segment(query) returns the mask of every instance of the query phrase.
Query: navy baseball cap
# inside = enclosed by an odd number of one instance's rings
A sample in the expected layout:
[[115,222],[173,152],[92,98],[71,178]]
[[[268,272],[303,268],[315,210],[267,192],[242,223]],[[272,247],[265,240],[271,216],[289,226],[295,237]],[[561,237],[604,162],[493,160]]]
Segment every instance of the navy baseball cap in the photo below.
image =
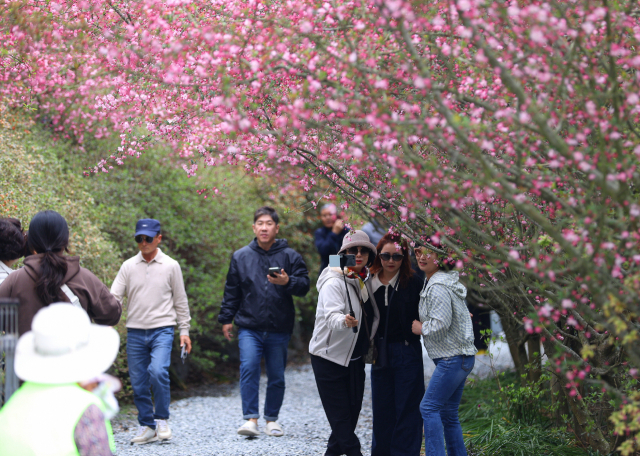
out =
[[154,237],[160,232],[160,221],[153,219],[139,219],[136,224],[136,229],[135,236],[144,235]]

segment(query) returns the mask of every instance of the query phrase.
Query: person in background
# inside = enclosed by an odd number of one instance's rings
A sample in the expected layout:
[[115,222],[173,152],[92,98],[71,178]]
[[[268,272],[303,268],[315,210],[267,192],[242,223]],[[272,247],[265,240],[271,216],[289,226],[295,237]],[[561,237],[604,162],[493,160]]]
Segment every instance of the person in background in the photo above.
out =
[[[481,297],[478,293],[468,293],[466,301],[468,310],[471,314],[474,336],[474,345],[478,350],[477,355],[487,355],[489,352],[489,346],[488,344],[489,338],[486,331],[491,330],[491,308],[486,304],[482,302]],[[494,338],[496,335],[492,335]]]
[[12,266],[24,256],[26,248],[26,239],[20,221],[14,218],[4,218],[0,220],[0,285],[13,271]]
[[[292,296],[305,296],[310,286],[307,268],[301,255],[289,247],[286,239],[276,239],[279,229],[279,216],[273,208],[264,205],[254,213],[253,231],[256,236],[250,244],[234,252],[228,272],[222,305],[218,320],[222,325],[224,336],[230,341],[233,336],[233,321],[238,327],[238,339],[240,354],[240,389],[242,401],[243,417],[246,421],[237,431],[238,435],[258,436],[260,363],[264,356],[268,379],[264,412],[266,423],[265,434],[277,437],[284,435],[284,431],[277,421],[285,391],[285,372],[288,345],[294,325],[295,312]],[[278,268],[279,272],[270,273],[269,268]]]
[[[87,456],[110,456],[116,451],[107,407],[100,397],[90,391],[97,384],[84,382],[98,377],[108,369],[116,358],[119,347],[119,335],[113,328],[92,324],[84,310],[66,303],[54,303],[39,310],[33,318],[32,328],[20,337],[16,348],[15,371],[18,377],[25,382],[0,410],[0,456],[74,455]],[[84,390],[80,383],[87,384]]]
[[[425,347],[436,367],[420,406],[424,425],[425,445],[425,453],[431,456],[467,456],[458,411],[466,379],[474,367],[476,351],[471,318],[465,302],[466,288],[459,281],[458,272],[452,270],[455,263],[444,255],[440,255],[423,247],[416,247],[415,252],[421,270],[425,272],[426,278],[425,285],[420,294],[419,319],[413,322],[412,330],[415,335],[422,334]],[[432,246],[441,250],[441,245],[430,239],[426,239]]]
[[[127,358],[135,405],[138,410],[139,430],[131,440],[132,444],[144,444],[157,440],[168,440],[172,438],[172,432],[167,422],[169,418],[170,388],[169,371],[171,354],[176,324],[179,330],[181,347],[186,346],[187,353],[191,351],[189,332],[191,318],[181,268],[178,262],[162,252],[158,246],[162,240],[160,221],[153,219],[140,219],[136,224],[134,238],[140,252],[123,263],[111,287],[112,294],[121,301],[126,295],[128,299],[126,327],[127,331]],[[151,396],[152,388],[155,407]]]
[[368,235],[371,241],[376,246],[382,238],[387,232],[379,221],[374,217],[368,222],[363,225],[361,229],[363,231]]
[[[317,286],[319,294],[314,329],[309,348],[311,363],[322,404],[331,428],[331,434],[328,440],[325,456],[362,456],[361,445],[355,432],[363,399],[365,379],[365,367],[364,358],[376,333],[380,317],[377,307],[372,305],[364,281],[368,279],[368,268],[374,262],[376,247],[370,243],[366,233],[357,230],[345,236],[339,253],[355,255],[356,265],[344,270],[333,267],[325,268],[318,279]],[[357,332],[353,333],[353,328],[357,328]],[[349,315],[352,308],[354,315]]]
[[320,213],[323,226],[314,232],[315,245],[321,257],[321,262],[320,273],[329,265],[329,255],[335,255],[340,249],[344,236],[349,230],[345,228],[343,220],[338,218],[336,205],[331,202],[322,206]]
[[422,439],[422,421],[419,406],[425,392],[422,353],[419,335],[412,334],[412,322],[419,318],[418,308],[423,281],[412,271],[407,241],[395,234],[385,234],[376,246],[378,254],[371,268],[371,277],[369,290],[373,291],[374,303],[379,309],[380,321],[376,339],[378,358],[371,371],[373,422],[372,456],[416,456],[420,454]]
[[18,298],[20,302],[19,313],[19,335],[30,330],[34,315],[42,308],[54,302],[69,302],[83,308],[96,324],[113,326],[119,322],[122,311],[122,305],[110,292],[108,288],[92,273],[79,265],[79,258],[64,255],[69,242],[69,230],[66,220],[57,212],[49,210],[37,213],[31,220],[27,240],[27,248],[34,254],[24,259],[24,267],[8,276],[0,286],[0,297]]

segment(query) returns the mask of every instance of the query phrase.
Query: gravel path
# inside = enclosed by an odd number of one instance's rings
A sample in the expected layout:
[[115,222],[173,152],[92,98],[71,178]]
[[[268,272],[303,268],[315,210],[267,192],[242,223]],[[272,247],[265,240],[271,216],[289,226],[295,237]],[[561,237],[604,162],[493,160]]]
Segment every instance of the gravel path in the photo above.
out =
[[[317,390],[311,367],[287,368],[286,377],[287,387],[279,421],[286,434],[280,438],[263,435],[256,438],[247,438],[236,434],[237,428],[244,423],[241,412],[241,403],[238,386],[232,389],[229,395],[216,397],[194,397],[172,402],[170,423],[175,437],[168,443],[154,443],[131,447],[128,442],[135,432],[135,424],[127,431],[116,429],[115,437],[119,456],[130,455],[160,455],[190,456],[213,455],[323,455],[330,431]],[[370,385],[367,378],[365,398],[357,432],[363,446],[369,446],[371,441],[371,420]],[[262,377],[260,395],[262,411],[265,396],[266,378]],[[262,431],[265,422],[261,419],[259,425]]]
[[[331,432],[319,398],[311,367],[308,365],[296,368],[288,368],[286,374],[287,387],[279,421],[285,431],[285,435],[279,438],[262,435],[256,438],[248,438],[237,435],[236,430],[244,421],[241,415],[241,403],[238,386],[221,386],[208,392],[212,396],[187,398],[172,402],[170,423],[174,436],[170,443],[155,443],[131,447],[128,443],[137,429],[137,422],[125,417],[114,422],[114,430],[119,456],[131,455],[142,456],[203,456],[222,455],[226,456],[255,455],[323,455],[326,448],[326,440]],[[363,446],[363,455],[370,455],[372,418],[371,413],[371,397],[369,375],[367,375],[365,398],[357,429],[357,433]],[[511,359],[506,344],[498,344],[491,347],[495,368],[502,370],[511,367]],[[473,375],[480,379],[491,375],[489,356],[477,356]],[[425,377],[427,382],[432,373],[434,365],[423,352],[425,360]],[[262,377],[260,395],[262,411],[265,396],[266,378]],[[264,427],[264,421],[260,420],[260,429]]]

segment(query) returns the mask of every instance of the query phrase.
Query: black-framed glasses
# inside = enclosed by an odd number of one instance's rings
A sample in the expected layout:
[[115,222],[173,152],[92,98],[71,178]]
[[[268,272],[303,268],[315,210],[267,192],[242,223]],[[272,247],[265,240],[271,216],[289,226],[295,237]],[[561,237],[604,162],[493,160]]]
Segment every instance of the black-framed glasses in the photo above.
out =
[[347,253],[352,255],[356,255],[359,253],[364,256],[365,255],[369,255],[370,251],[368,248],[364,247],[352,247],[347,249]]
[[388,261],[392,259],[395,261],[401,261],[404,257],[404,255],[399,253],[390,254],[385,252],[386,253],[382,253],[378,254],[381,260]]
[[138,243],[139,244],[143,242],[143,240],[147,242],[148,243],[152,243],[154,239],[154,237],[143,235],[138,235],[134,238],[137,244]]

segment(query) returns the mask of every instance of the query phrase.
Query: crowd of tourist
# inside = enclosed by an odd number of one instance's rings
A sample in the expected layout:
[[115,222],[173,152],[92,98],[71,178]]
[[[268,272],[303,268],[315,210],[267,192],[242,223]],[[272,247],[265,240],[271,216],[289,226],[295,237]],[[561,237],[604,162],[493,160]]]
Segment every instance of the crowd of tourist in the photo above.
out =
[[[0,219],[0,298],[19,299],[19,340],[16,352],[15,372],[24,383],[0,411],[0,455],[44,455],[43,443],[56,450],[45,454],[111,455],[116,451],[109,419],[119,410],[113,394],[120,383],[105,373],[116,358],[119,347],[119,335],[112,327],[120,321],[126,297],[127,362],[140,429],[130,442],[137,445],[173,438],[169,423],[169,368],[176,329],[184,353],[191,352],[189,304],[179,263],[161,251],[162,234],[159,220],[139,219],[132,236],[140,252],[123,263],[110,289],[68,253],[69,229],[66,220],[55,211],[43,211],[31,218],[27,234],[17,219]],[[371,364],[373,420],[372,456],[420,455],[423,437],[427,456],[466,455],[458,413],[466,379],[473,367],[476,351],[472,321],[465,302],[466,289],[435,238],[412,250],[401,236],[383,230],[379,222],[367,224],[366,230],[347,230],[333,203],[321,207],[322,226],[313,234],[322,263],[316,287],[319,293],[313,334],[309,346],[310,359],[320,398],[331,428],[325,456],[362,455],[362,445],[355,432],[363,400],[367,364]],[[253,225],[255,239],[232,255],[218,319],[229,342],[237,338],[240,355],[240,388],[244,423],[237,431],[239,435],[259,436],[259,385],[261,361],[264,357],[268,379],[263,415],[266,435],[280,437],[286,432],[277,421],[284,397],[287,351],[296,316],[292,296],[305,296],[310,287],[309,273],[302,256],[277,237],[280,228],[278,212],[266,206],[255,211]],[[425,391],[421,339],[437,367]],[[39,439],[33,439],[28,429],[38,428]],[[24,257],[23,266],[14,270],[16,263]]]

